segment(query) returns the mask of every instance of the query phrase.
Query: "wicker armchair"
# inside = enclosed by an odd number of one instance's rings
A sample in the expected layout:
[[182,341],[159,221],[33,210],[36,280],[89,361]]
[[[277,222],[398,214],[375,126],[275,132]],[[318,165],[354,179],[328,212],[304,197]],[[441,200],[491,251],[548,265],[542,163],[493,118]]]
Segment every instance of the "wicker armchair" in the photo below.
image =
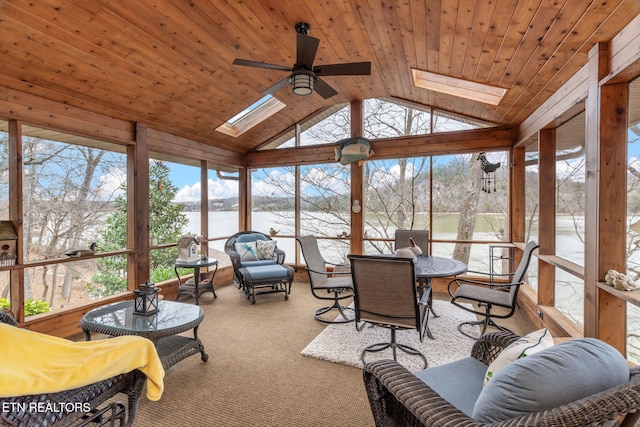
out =
[[[0,397],[0,408],[10,408],[9,412],[0,411],[0,426],[18,426],[22,427],[37,426],[57,427],[61,426],[104,425],[108,424],[113,425],[119,420],[119,425],[132,425],[136,414],[138,402],[146,382],[146,377],[139,369],[79,388],[54,393],[8,397]],[[128,397],[128,412],[122,403],[116,402],[106,404],[102,409],[97,407],[119,393],[125,393]],[[0,322],[16,326],[15,319],[6,313],[0,313]]]
[[240,268],[251,266],[257,266],[273,264],[283,264],[285,260],[285,252],[282,250],[276,247],[274,253],[274,258],[271,260],[243,261],[242,262],[240,254],[236,251],[236,243],[259,240],[272,240],[271,237],[263,233],[255,231],[242,231],[231,236],[225,243],[224,250],[231,260],[234,272],[234,282],[237,287],[241,288],[243,284],[242,279],[239,272]]
[[[519,426],[553,426],[578,427],[608,425],[618,425],[619,418],[624,417],[621,426],[634,426],[638,419],[636,410],[640,409],[640,367],[631,368],[628,382],[622,385],[546,411],[534,413],[495,423],[478,423],[455,407],[413,374],[393,360],[382,360],[369,363],[365,366],[363,373],[364,381],[376,426],[457,426],[474,427],[487,426],[496,427]],[[501,351],[519,337],[507,332],[494,332],[483,335],[474,345],[471,356],[488,365],[499,355]]]

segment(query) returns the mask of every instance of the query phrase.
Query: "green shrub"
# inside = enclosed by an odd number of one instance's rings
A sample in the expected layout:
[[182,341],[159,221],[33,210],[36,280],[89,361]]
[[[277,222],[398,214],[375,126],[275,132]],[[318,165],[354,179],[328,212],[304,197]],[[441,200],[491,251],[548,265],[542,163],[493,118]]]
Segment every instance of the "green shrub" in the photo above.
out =
[[[45,313],[51,311],[49,304],[45,301],[41,300],[27,299],[24,304],[25,312],[25,317],[32,316],[38,314]],[[0,297],[0,310],[5,308],[10,309],[10,304],[8,300]]]

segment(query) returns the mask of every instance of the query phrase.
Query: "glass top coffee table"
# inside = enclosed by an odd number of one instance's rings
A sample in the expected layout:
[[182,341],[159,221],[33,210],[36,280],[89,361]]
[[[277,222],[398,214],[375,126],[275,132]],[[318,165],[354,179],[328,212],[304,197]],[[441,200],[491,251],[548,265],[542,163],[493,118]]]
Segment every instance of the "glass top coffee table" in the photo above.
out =
[[[150,339],[155,345],[161,360],[165,369],[194,354],[201,353],[201,358],[205,363],[209,358],[197,333],[198,327],[204,317],[204,313],[201,307],[195,305],[163,300],[159,302],[159,312],[149,316],[134,314],[134,300],[128,300],[107,305],[94,309],[85,314],[80,321],[79,326],[83,330],[87,340],[91,340],[91,333],[101,333],[111,336],[134,335],[140,336]],[[193,329],[193,338],[185,336],[176,335]]]

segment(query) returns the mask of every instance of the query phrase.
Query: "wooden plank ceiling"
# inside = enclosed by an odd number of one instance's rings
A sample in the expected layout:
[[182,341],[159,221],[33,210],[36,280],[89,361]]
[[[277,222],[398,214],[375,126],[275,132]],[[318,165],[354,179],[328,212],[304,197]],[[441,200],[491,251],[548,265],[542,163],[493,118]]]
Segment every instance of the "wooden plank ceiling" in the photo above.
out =
[[[517,126],[587,61],[587,52],[596,42],[609,40],[639,13],[634,0],[589,1],[581,0],[411,0],[399,1],[357,0],[289,1],[255,0],[154,0],[116,1],[9,0],[0,2],[0,85],[124,120],[145,122],[149,127],[244,154],[308,116],[334,104],[379,97],[393,97],[432,106],[506,126]],[[306,22],[312,25],[310,35],[321,40],[314,65],[367,61],[372,63],[372,75],[323,77],[339,94],[326,100],[316,93],[303,97],[293,95],[287,86],[275,95],[288,107],[235,139],[213,130],[262,96],[260,92],[288,75],[283,71],[258,69],[231,65],[235,57],[291,67],[295,61],[296,41],[295,23]],[[411,67],[509,89],[499,105],[493,106],[414,87],[411,78]]]

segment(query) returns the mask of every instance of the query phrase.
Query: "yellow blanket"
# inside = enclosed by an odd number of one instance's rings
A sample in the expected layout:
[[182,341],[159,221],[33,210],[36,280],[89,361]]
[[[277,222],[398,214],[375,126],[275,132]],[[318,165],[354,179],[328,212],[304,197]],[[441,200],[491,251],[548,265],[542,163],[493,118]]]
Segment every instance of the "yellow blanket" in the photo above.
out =
[[147,397],[154,401],[159,400],[163,391],[164,370],[153,343],[145,338],[134,336],[124,336],[101,340],[84,342],[75,342],[65,339],[31,331],[0,323],[0,342],[2,346],[0,353],[0,397],[6,397],[57,392],[84,386],[136,369],[141,370],[147,377]]

